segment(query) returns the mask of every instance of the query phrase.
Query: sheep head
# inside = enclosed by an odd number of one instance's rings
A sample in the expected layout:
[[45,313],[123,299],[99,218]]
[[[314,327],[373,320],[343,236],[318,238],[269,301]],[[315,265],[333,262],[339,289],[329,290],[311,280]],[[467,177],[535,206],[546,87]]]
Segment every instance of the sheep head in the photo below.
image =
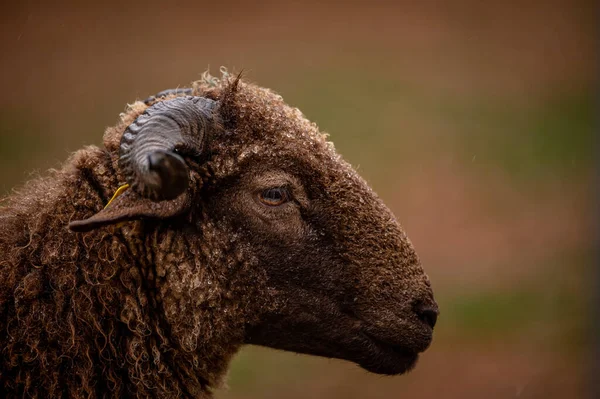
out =
[[137,219],[158,221],[184,217],[186,229],[202,234],[202,219],[236,234],[236,241],[259,274],[266,276],[265,289],[261,291],[260,306],[252,308],[253,314],[243,326],[243,342],[303,353],[349,360],[372,372],[383,374],[401,374],[413,368],[420,353],[429,346],[438,311],[429,281],[411,243],[391,212],[350,165],[343,160],[323,134],[296,109],[288,106],[274,92],[234,79],[225,79],[217,84],[197,84],[183,96],[173,92],[163,99],[150,99],[150,103],[125,130],[120,139],[119,169],[131,188],[105,209],[88,219],[71,223],[70,229],[84,231],[123,221]]

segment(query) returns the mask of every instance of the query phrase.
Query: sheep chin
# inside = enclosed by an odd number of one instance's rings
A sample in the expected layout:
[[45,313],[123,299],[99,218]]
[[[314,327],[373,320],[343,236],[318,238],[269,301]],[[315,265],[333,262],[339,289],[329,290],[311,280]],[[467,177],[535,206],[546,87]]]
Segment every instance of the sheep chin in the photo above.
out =
[[416,365],[419,357],[418,353],[399,346],[388,344],[373,337],[366,334],[364,334],[369,343],[368,348],[369,355],[367,359],[358,363],[360,367],[372,373],[386,375],[398,375],[406,373],[412,370]]

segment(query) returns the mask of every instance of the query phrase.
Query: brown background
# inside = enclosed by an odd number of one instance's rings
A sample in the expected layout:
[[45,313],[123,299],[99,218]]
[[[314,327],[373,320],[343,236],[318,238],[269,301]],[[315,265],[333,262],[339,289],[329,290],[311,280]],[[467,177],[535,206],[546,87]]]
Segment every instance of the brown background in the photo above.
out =
[[249,347],[234,360],[227,390],[218,391],[219,398],[393,398],[397,397],[434,398],[581,397],[589,386],[586,373],[589,362],[589,278],[592,250],[591,181],[592,175],[596,9],[591,1],[462,1],[305,3],[297,2],[185,2],[171,1],[23,4],[0,9],[2,71],[0,85],[0,193],[9,193],[11,188],[50,167],[56,167],[72,151],[86,144],[100,144],[104,127],[116,122],[126,103],[195,80],[208,68],[216,75],[221,65],[233,71],[244,70],[248,79],[275,90],[330,134],[340,152],[365,176],[396,214],[412,239],[433,282],[442,312],[431,349],[423,355],[417,369],[407,376],[388,378],[369,374],[349,363]]

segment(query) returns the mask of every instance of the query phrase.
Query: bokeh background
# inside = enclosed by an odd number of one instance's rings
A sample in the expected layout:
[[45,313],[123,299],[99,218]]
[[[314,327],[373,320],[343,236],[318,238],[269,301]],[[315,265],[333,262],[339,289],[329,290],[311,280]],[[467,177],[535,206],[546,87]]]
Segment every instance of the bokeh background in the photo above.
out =
[[395,378],[369,374],[350,363],[253,347],[245,348],[234,360],[226,389],[217,391],[217,398],[563,398],[584,396],[595,378],[590,371],[590,299],[594,236],[593,181],[597,9],[593,1],[477,1],[473,0],[408,2],[230,2],[129,1],[90,3],[28,2],[1,6],[0,191],[2,195],[32,176],[59,165],[71,152],[86,144],[100,144],[104,128],[115,123],[128,102],[196,80],[207,67],[216,75],[221,65],[235,72],[244,69],[246,78],[276,91],[330,134],[340,152],[352,163],[388,204],[408,232],[433,283],[441,313],[432,346],[411,374]]

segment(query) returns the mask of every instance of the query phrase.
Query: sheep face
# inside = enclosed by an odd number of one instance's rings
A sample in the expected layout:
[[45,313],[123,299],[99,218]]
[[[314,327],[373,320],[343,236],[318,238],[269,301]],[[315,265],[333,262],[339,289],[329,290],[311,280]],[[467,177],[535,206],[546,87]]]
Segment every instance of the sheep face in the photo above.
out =
[[429,281],[410,242],[390,211],[351,166],[342,159],[322,134],[296,110],[284,104],[281,98],[267,90],[241,84],[235,97],[226,101],[222,117],[231,124],[213,141],[211,166],[215,172],[215,181],[207,189],[201,202],[217,223],[225,224],[240,235],[259,261],[256,266],[266,273],[270,307],[266,307],[256,322],[247,329],[246,342],[292,351],[350,360],[373,372],[385,374],[400,374],[412,368],[419,354],[429,346],[437,311]]
[[[166,224],[167,228],[184,228],[186,236],[196,235],[198,240],[188,239],[189,257],[184,264],[200,265],[221,278],[222,286],[237,287],[256,284],[262,287],[254,291],[251,304],[234,305],[238,313],[228,323],[237,323],[241,331],[235,340],[291,351],[349,360],[372,372],[383,374],[401,374],[413,368],[419,354],[429,346],[438,311],[429,281],[411,243],[391,212],[350,165],[343,160],[315,125],[271,91],[235,80],[214,85],[196,84],[188,99],[176,100],[185,103],[180,109],[205,102],[210,112],[195,112],[206,120],[191,127],[191,137],[171,137],[160,142],[168,151],[156,147],[157,158],[132,154],[120,165],[134,172],[130,190],[113,205],[92,218],[70,225],[75,229],[86,229],[130,219],[178,219],[184,222]],[[226,244],[233,260],[216,265],[210,264],[212,257],[193,247],[203,245],[209,227],[231,235],[232,241]],[[128,124],[138,118],[122,135],[121,151],[128,149],[145,118],[143,107],[129,115]],[[193,296],[197,308],[203,306],[195,293],[203,282],[192,285],[188,277],[177,282],[181,295]],[[161,190],[172,170],[176,171],[178,187],[182,181],[189,185],[188,190]],[[120,139],[117,128],[104,137],[108,151],[116,150]],[[135,170],[156,172],[153,178],[138,183]],[[244,274],[232,272],[235,259],[245,261]],[[180,126],[188,123],[171,115],[165,123]],[[172,315],[183,326],[190,318],[173,311]],[[140,158],[141,166],[130,167],[129,160]],[[201,153],[189,153],[188,148],[202,148]],[[156,109],[159,114],[177,101]],[[235,289],[229,299],[241,300]],[[149,148],[161,140],[154,140],[141,147]],[[190,326],[189,331],[199,331],[204,327]],[[203,130],[197,127],[203,124],[213,128]],[[261,276],[255,282],[248,275]]]

